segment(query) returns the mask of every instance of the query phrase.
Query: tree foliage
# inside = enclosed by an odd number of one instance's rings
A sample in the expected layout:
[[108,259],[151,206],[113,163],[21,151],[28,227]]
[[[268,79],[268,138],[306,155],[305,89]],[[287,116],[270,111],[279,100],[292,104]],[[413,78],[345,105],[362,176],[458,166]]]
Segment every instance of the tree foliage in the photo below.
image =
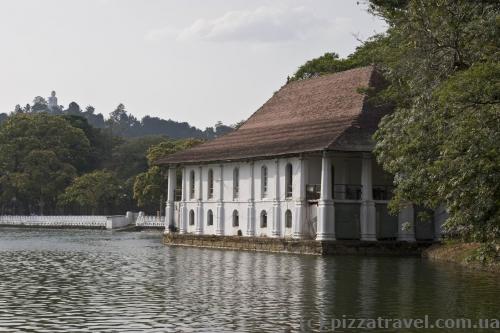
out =
[[0,128],[0,190],[2,194],[0,198],[2,209],[13,206],[12,210],[16,211],[16,205],[22,205],[21,209],[32,212],[36,208],[42,214],[45,206],[51,210],[55,208],[57,195],[62,192],[76,174],[86,164],[90,148],[89,141],[82,130],[74,127],[60,116],[50,116],[44,113],[34,114],[35,115],[19,114],[10,117]]
[[111,172],[104,170],[98,170],[81,176],[76,178],[59,197],[59,205],[66,207],[77,207],[81,211],[85,211],[94,214],[99,211],[108,214],[114,213],[125,195],[123,191],[123,187],[117,177]]
[[375,137],[377,142],[375,151],[382,166],[395,175],[396,189],[392,205],[395,209],[408,200],[431,209],[443,203],[448,209],[449,217],[445,226],[449,232],[461,235],[466,238],[482,241],[496,239],[500,236],[499,174],[500,158],[499,146],[500,132],[498,41],[498,30],[499,4],[491,1],[474,1],[446,0],[432,1],[410,0],[406,1],[372,1],[371,10],[385,19],[390,27],[385,38],[385,47],[378,50],[382,56],[379,65],[391,85],[382,93],[383,98],[395,104],[397,108],[393,114],[384,118]]
[[166,170],[162,167],[155,164],[161,158],[174,153],[194,146],[202,142],[202,141],[194,139],[188,140],[170,140],[164,141],[156,145],[150,147],[147,154],[149,169],[145,172],[138,174],[134,183],[134,198],[137,202],[138,206],[143,208],[150,212],[154,212],[158,207],[161,211],[162,202],[167,198],[167,185],[168,179]]

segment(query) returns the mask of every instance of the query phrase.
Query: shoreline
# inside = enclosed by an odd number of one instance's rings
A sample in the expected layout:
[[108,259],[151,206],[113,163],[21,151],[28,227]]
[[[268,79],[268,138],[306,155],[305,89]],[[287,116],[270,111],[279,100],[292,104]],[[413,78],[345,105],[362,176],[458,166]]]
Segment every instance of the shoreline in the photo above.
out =
[[452,263],[471,270],[478,271],[484,271],[494,273],[500,273],[500,262],[497,260],[493,260],[492,264],[484,264],[478,260],[472,257],[480,247],[482,243],[464,243],[456,241],[457,242],[444,242],[439,244],[435,244],[426,249],[422,253],[422,257],[432,261]]
[[177,246],[234,250],[260,252],[297,254],[314,255],[318,256],[329,255],[350,255],[373,256],[398,256],[421,257],[424,249],[436,243],[432,241],[407,242],[405,241],[371,241],[349,240],[324,241],[291,239],[283,238],[227,236],[182,234],[175,234],[167,233],[163,235],[163,244],[170,246]]

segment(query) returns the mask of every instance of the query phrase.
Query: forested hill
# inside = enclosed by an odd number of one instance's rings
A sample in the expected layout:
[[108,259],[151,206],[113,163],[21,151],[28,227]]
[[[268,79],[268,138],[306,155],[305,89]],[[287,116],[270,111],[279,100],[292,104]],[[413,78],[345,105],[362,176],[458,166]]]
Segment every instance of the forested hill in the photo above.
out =
[[[160,135],[175,139],[191,138],[204,139],[212,139],[216,137],[227,133],[233,130],[232,126],[225,125],[219,121],[212,127],[208,127],[202,130],[193,126],[186,122],[179,122],[169,119],[167,120],[156,117],[146,116],[139,120],[127,111],[123,104],[119,104],[115,110],[109,114],[108,120],[100,113],[95,113],[95,108],[91,106],[87,106],[84,111],[76,102],[71,102],[66,109],[62,106],[49,108],[47,100],[37,95],[34,99],[32,104],[28,104],[24,107],[17,105],[11,114],[25,113],[30,114],[45,112],[49,114],[60,115],[76,115],[85,118],[90,125],[96,128],[108,128],[112,130],[113,135],[128,138],[156,135]],[[0,124],[6,120],[10,115],[6,113],[0,113]]]

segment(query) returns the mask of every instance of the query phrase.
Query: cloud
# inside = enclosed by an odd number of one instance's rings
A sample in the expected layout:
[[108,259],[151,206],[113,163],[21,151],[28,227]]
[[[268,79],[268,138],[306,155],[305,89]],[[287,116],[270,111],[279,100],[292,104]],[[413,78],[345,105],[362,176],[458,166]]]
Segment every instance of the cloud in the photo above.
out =
[[201,40],[217,42],[258,42],[262,43],[304,40],[311,35],[329,27],[336,22],[319,16],[304,7],[287,8],[267,7],[260,7],[254,10],[230,11],[214,19],[208,19],[202,18],[197,20],[191,25],[183,29],[177,30],[170,28],[157,29],[149,32],[145,38],[152,40],[157,40],[175,34],[177,40],[182,41]]

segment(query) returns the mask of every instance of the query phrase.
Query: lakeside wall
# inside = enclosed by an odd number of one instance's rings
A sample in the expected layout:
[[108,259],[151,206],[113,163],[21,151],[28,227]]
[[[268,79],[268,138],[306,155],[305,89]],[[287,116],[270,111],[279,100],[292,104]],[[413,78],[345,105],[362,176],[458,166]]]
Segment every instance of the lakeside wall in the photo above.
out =
[[34,215],[30,216],[15,215],[0,215],[0,226],[9,227],[49,228],[69,228],[92,229],[120,229],[132,227],[136,227],[140,229],[165,229],[164,217],[146,216],[142,213],[127,212],[126,215],[106,216],[102,215],[98,216],[38,216]]
[[285,253],[315,255],[369,255],[392,256],[421,256],[423,250],[435,243],[431,241],[408,242],[404,241],[370,241],[348,240],[329,241],[303,240],[289,238],[251,237],[229,236],[203,235],[169,233],[164,233],[164,244],[172,246],[185,246],[207,248],[253,251]]
[[57,228],[82,228],[105,229],[108,217],[106,216],[12,216],[2,215],[0,218],[0,226],[23,227],[34,227]]

